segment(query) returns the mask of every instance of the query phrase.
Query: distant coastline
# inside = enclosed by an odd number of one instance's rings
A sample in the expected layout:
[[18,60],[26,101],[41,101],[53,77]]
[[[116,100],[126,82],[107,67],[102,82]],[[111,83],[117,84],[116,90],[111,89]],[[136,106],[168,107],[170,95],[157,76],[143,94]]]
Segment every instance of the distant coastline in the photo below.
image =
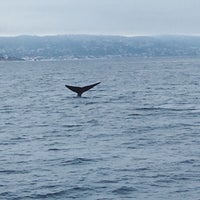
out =
[[139,36],[135,37],[113,36],[85,35],[59,35],[55,36],[28,36],[6,37],[0,37],[0,61],[22,61],[27,60],[31,61],[46,60],[91,59],[101,58],[134,57],[200,57],[200,37],[198,36],[153,36]]
[[23,58],[11,57],[7,55],[0,55],[0,61],[25,61]]

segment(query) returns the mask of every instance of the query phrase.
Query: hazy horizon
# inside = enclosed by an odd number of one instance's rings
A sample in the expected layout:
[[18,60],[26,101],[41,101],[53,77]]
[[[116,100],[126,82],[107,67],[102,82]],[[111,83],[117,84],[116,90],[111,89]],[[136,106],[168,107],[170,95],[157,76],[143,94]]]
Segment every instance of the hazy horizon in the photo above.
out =
[[159,1],[161,0],[151,0],[147,1],[143,0],[126,0],[122,1],[118,0],[104,0],[100,1],[94,0],[61,0],[57,1],[51,0],[47,1],[21,0],[9,0],[1,2],[0,13],[0,36],[36,35],[79,35],[83,34],[88,35],[107,35],[132,36],[177,35],[200,35],[200,27],[198,26],[200,15],[199,9],[200,5],[200,1],[196,0],[185,1],[179,0]]
[[90,36],[105,37],[103,36],[112,37],[125,37],[129,38],[134,37],[200,37],[200,34],[159,34],[155,35],[151,34],[141,35],[125,35],[109,34],[17,34],[15,35],[0,35],[1,38],[24,37],[48,37],[53,36],[51,37],[58,36]]

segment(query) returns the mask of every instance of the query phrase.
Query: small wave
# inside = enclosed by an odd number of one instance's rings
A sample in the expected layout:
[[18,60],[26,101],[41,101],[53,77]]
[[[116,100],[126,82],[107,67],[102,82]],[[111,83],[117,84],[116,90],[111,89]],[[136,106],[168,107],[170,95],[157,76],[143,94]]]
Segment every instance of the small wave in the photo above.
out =
[[50,148],[50,149],[47,150],[50,151],[59,151],[64,149],[53,148]]
[[132,146],[128,146],[127,149],[138,149],[139,147]]
[[62,127],[68,128],[81,127],[83,125],[77,124],[65,124],[67,125],[62,125]]
[[94,159],[81,158],[77,158],[75,159],[64,161],[63,160],[62,165],[78,165],[83,164],[81,165],[85,164],[88,164],[90,162],[94,162]]
[[48,127],[50,125],[46,124],[39,124],[34,127],[40,127],[40,128],[44,127]]
[[174,181],[184,181],[189,180],[193,177],[186,177],[186,175],[185,174],[181,174],[179,175],[175,175],[173,178]]
[[191,190],[184,189],[186,190],[177,190],[173,193],[186,193],[190,191]]
[[113,193],[123,195],[129,194],[135,191],[137,191],[137,189],[132,187],[123,186],[119,188],[112,191]]
[[5,126],[10,126],[15,125],[13,122],[5,122]]
[[127,115],[128,117],[141,116],[141,114],[137,113],[132,113]]
[[12,109],[8,110],[2,110],[0,113],[5,114],[9,114],[14,112],[14,110],[10,110]]
[[156,110],[160,110],[160,108],[154,107],[142,107],[140,108],[135,108],[135,110],[140,111],[149,111]]
[[179,163],[183,164],[193,164],[198,160],[192,159],[187,159],[189,160],[184,160]]
[[134,170],[136,171],[145,171],[150,170],[150,168],[144,167],[142,168],[138,168]]
[[173,112],[177,112],[180,111],[178,112],[185,111],[193,111],[196,109],[192,108],[172,108],[158,107],[140,107],[142,108],[137,108],[134,110],[143,111],[166,111],[170,112],[169,111]]
[[97,102],[89,102],[85,103],[85,105],[90,105],[97,104]]
[[18,136],[20,137],[11,138],[10,141],[27,141],[27,138],[26,137],[22,137]]
[[73,198],[77,197],[81,195],[86,192],[87,193],[93,189],[86,187],[72,187],[74,188],[70,188],[65,190],[57,191],[49,193],[43,194],[39,194],[32,196],[32,198],[37,199],[43,199],[56,198],[60,197]]
[[29,172],[26,170],[0,170],[0,174],[5,174],[9,175],[12,174],[24,174]]
[[101,180],[95,183],[98,183],[103,184],[116,183],[119,181],[115,180]]
[[63,191],[51,192],[53,193],[40,194],[34,195],[34,197],[32,198],[37,199],[42,199],[55,198],[59,196],[61,196],[67,193],[67,191],[65,190],[61,190]]
[[173,181],[175,180],[168,178],[170,177],[164,179],[160,179],[155,182],[157,183],[161,183],[159,184],[166,183],[167,184],[175,182]]
[[5,197],[6,200],[9,196],[9,198],[10,200],[13,196],[14,195],[10,192],[3,192],[1,193],[0,191],[0,197]]
[[91,126],[97,126],[99,124],[98,121],[98,120],[93,119],[86,122]]

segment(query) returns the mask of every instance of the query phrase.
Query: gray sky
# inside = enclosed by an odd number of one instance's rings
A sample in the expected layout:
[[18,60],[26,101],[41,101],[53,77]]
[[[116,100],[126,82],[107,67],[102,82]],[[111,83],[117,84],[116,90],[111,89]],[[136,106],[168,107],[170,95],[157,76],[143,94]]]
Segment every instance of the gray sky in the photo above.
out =
[[37,35],[60,34],[90,34],[135,35],[149,35],[172,34],[200,35],[200,0],[0,0],[0,36],[26,34]]

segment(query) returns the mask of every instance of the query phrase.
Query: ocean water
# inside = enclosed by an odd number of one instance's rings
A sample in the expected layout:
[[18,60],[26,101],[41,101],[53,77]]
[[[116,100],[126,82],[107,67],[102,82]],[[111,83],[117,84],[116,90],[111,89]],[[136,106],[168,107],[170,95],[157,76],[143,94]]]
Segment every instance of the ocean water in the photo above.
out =
[[[41,199],[56,200],[74,199],[89,200],[144,199],[153,200],[157,199],[192,200],[200,199],[200,58],[157,58],[151,59],[137,58],[121,58],[119,59],[106,59],[30,62],[0,62],[0,200],[28,200]],[[84,86],[98,81],[102,83],[84,94],[82,98],[77,98],[76,94],[65,88],[65,84]]]

